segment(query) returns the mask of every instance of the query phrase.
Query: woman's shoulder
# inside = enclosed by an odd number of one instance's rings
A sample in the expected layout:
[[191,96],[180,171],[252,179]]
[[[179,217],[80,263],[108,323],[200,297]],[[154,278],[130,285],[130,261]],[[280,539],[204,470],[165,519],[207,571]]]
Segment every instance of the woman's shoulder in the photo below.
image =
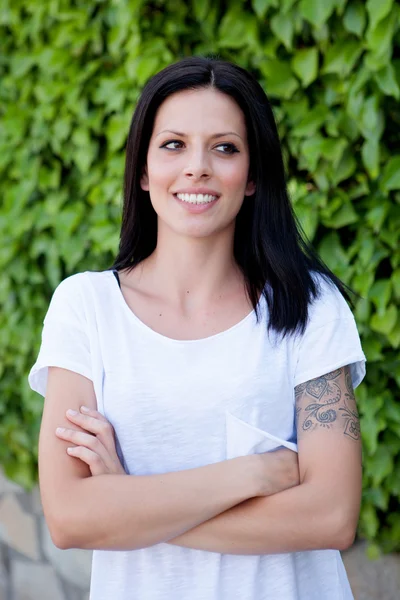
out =
[[107,286],[109,278],[114,276],[111,270],[105,271],[83,271],[72,274],[61,280],[54,290],[52,297],[52,303],[71,305],[76,305],[81,304],[95,295],[101,297],[103,292]]
[[90,285],[101,285],[113,274],[111,270],[97,271],[86,270],[72,274],[61,280],[55,289],[61,289],[66,291],[71,290],[85,289]]
[[311,275],[316,286],[317,295],[312,300],[309,306],[308,322],[308,326],[319,327],[331,321],[343,319],[354,319],[351,310],[347,301],[333,280],[328,277],[327,275],[312,271]]

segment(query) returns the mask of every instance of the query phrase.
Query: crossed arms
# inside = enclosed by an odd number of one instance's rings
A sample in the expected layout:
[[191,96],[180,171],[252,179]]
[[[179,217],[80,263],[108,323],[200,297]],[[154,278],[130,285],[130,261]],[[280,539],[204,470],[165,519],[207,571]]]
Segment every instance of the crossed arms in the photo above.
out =
[[[268,495],[261,491],[257,478],[260,467],[254,456],[235,459],[200,468],[157,476],[100,475],[92,476],[87,464],[68,455],[65,450],[70,444],[55,438],[54,431],[59,424],[71,427],[64,415],[68,408],[78,409],[83,404],[95,409],[96,403],[92,381],[64,369],[50,368],[39,446],[39,470],[43,507],[54,542],[61,548],[134,549],[149,546],[162,542],[214,552],[236,554],[265,554],[327,548],[345,549],[352,544],[357,524],[361,492],[361,448],[358,416],[348,367],[344,367],[295,387],[298,448],[299,485]],[[76,426],[74,430],[83,431],[82,427]]]

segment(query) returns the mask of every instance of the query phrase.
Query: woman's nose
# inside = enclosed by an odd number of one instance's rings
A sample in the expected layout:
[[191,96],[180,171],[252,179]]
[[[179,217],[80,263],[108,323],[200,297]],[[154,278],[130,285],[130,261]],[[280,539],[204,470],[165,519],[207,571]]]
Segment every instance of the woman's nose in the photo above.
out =
[[200,153],[193,154],[184,170],[185,176],[192,179],[197,179],[210,177],[211,173],[211,166],[204,152],[198,152]]

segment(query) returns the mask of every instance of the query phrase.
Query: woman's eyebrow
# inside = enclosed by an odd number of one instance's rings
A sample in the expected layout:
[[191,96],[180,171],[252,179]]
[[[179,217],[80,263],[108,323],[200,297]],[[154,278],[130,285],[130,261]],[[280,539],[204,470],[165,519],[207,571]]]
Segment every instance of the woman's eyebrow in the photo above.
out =
[[160,132],[154,137],[157,137],[162,134],[165,133],[171,133],[179,137],[185,137],[185,135],[184,133],[170,130],[164,130]]
[[233,135],[238,137],[241,139],[242,139],[240,135],[238,133],[231,131],[227,131],[229,132],[218,133],[211,136],[213,138],[224,137],[228,135]]
[[[213,139],[221,137],[224,137],[228,135],[233,135],[238,137],[242,139],[240,135],[237,133],[232,131],[228,131],[228,132],[217,133],[212,135],[211,138]],[[187,134],[184,133],[171,130],[164,130],[160,132],[154,137],[157,137],[162,134],[165,133],[170,133],[179,137],[187,137]]]

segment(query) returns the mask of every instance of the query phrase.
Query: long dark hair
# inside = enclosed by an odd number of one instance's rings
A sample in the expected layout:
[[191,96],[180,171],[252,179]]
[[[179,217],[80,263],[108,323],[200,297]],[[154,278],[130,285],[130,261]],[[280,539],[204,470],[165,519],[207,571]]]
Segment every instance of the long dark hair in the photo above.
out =
[[243,68],[229,62],[211,58],[191,57],[182,60],[165,68],[150,79],[143,90],[132,119],[127,143],[124,182],[124,199],[119,251],[112,268],[119,270],[134,267],[154,251],[157,241],[157,216],[151,204],[148,192],[142,190],[140,184],[157,109],[168,96],[181,90],[211,87],[233,98],[244,113],[250,152],[250,174],[256,186],[255,194],[244,201],[236,219],[234,242],[234,257],[244,276],[248,296],[259,318],[258,302],[261,292],[265,296],[269,311],[268,327],[284,335],[294,332],[303,332],[308,320],[308,306],[320,293],[319,278],[314,275],[319,274],[329,283],[335,284],[342,294],[351,302],[344,285],[321,260],[303,235],[295,216],[287,192],[281,147],[273,114],[266,94],[255,78]]

